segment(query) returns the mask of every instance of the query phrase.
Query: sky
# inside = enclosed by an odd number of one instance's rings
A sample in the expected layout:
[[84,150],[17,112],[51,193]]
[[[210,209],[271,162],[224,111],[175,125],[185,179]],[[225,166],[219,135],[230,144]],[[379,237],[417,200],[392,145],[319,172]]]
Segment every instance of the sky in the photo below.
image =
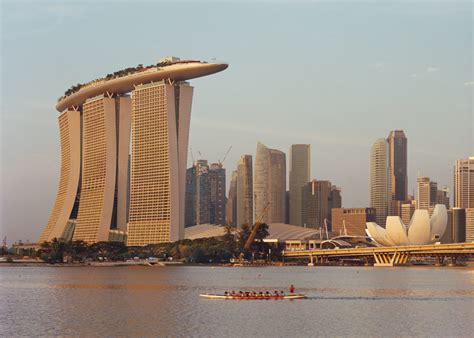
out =
[[0,75],[0,237],[6,236],[9,243],[20,239],[36,241],[48,219],[55,198],[59,177],[59,135],[55,102],[67,88],[130,66],[155,63],[162,57],[172,55],[184,58],[225,61],[230,67],[223,72],[191,81],[194,91],[190,136],[194,157],[216,162],[233,146],[224,163],[229,178],[242,154],[255,155],[257,141],[288,154],[291,143],[311,143],[312,178],[331,181],[342,189],[343,207],[366,207],[369,202],[369,153],[371,144],[394,129],[404,129],[408,139],[409,193],[415,189],[417,175],[429,176],[442,187],[452,185],[454,160],[474,155],[473,66],[473,2],[441,2],[419,1],[370,2],[280,1],[249,2],[191,1],[168,2],[134,1],[0,1]]

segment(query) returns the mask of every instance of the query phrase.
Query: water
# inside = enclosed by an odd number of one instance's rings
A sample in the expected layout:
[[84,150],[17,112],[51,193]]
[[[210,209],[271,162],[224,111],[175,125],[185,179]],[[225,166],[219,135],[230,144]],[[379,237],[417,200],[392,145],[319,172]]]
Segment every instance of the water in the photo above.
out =
[[[39,335],[120,336],[211,336],[215,337],[252,336],[371,336],[376,337],[399,336],[474,336],[474,269],[412,267],[408,268],[314,267],[276,267],[254,268],[203,267],[27,267],[0,267],[0,336]],[[199,293],[220,293],[226,290],[286,290],[290,284],[295,284],[297,290],[310,296],[305,300],[278,300],[242,301],[200,299]]]

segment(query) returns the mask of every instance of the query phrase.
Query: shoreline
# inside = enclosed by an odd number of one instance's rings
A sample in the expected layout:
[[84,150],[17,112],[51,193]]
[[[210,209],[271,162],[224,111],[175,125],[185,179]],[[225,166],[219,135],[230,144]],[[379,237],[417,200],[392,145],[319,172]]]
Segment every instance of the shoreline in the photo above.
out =
[[[171,262],[159,262],[155,264],[151,264],[146,262],[101,262],[79,263],[56,263],[54,264],[41,261],[31,261],[25,262],[18,261],[14,262],[0,262],[0,267],[16,267],[20,266],[27,267],[59,267],[63,268],[72,267],[97,267],[101,268],[134,267],[190,267],[217,267],[240,268],[255,268],[278,267],[290,267],[295,266],[312,268],[325,267],[341,267],[376,268],[374,265],[341,265],[337,264],[309,266],[306,264],[281,264],[253,265],[252,264],[244,265],[237,264],[233,265],[222,263],[193,263]],[[388,267],[391,268],[396,268],[400,267],[411,268],[439,268],[474,269],[474,262],[466,262],[466,264],[452,265],[447,264],[443,265],[433,265],[429,264],[423,265],[413,265],[409,264],[400,266]]]

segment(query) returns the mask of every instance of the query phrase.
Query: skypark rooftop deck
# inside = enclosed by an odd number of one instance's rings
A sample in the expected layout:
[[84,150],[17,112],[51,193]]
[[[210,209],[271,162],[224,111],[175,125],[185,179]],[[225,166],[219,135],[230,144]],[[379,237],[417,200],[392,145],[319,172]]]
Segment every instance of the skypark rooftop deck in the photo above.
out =
[[123,76],[116,77],[109,79],[106,78],[95,80],[83,85],[76,91],[69,95],[61,97],[56,105],[56,109],[61,112],[68,108],[77,107],[83,104],[88,99],[106,93],[124,94],[132,91],[135,86],[139,85],[168,79],[172,81],[183,81],[200,77],[216,73],[226,69],[228,65],[224,63],[208,63],[200,61],[175,61],[168,65],[137,69],[136,71]]

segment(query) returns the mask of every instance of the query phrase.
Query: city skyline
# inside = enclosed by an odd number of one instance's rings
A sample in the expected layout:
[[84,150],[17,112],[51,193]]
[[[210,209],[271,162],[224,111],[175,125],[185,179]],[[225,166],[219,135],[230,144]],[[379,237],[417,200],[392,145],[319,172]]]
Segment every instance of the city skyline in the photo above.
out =
[[[366,5],[318,4],[257,4],[250,15],[246,7],[233,4],[220,4],[210,9],[195,5],[183,19],[182,24],[168,35],[158,29],[142,30],[143,41],[157,41],[156,44],[141,44],[135,40],[135,31],[113,23],[106,5],[28,4],[29,10],[24,9],[25,4],[9,3],[2,36],[4,48],[2,80],[9,85],[2,87],[2,234],[11,240],[24,239],[35,240],[39,235],[41,224],[45,224],[55,196],[59,175],[59,143],[54,111],[54,102],[60,90],[72,84],[90,79],[131,64],[153,62],[155,56],[166,55],[217,57],[234,65],[223,78],[195,80],[199,99],[194,102],[190,144],[211,161],[216,161],[229,145],[235,145],[226,162],[234,164],[242,154],[252,154],[257,140],[276,149],[287,149],[290,144],[311,143],[313,177],[335,181],[344,190],[344,207],[368,206],[367,182],[369,176],[366,159],[372,142],[393,129],[404,129],[410,140],[408,159],[408,194],[414,191],[419,169],[423,176],[433,177],[440,186],[453,186],[452,168],[455,161],[473,155],[472,106],[472,55],[469,29],[471,22],[469,4]],[[154,27],[153,9],[177,11],[181,5],[166,4],[145,4],[132,8],[117,3],[117,17],[125,16],[140,26]],[[75,36],[104,52],[86,56],[75,42],[68,40],[68,36]],[[262,27],[261,16],[271,12],[273,18],[286,18],[284,26],[266,20],[269,25]],[[103,49],[103,40],[91,32],[107,33],[111,49]],[[248,26],[237,29],[235,24],[243,14],[247,16]],[[190,13],[208,15],[209,21],[203,22]],[[104,30],[108,24],[117,29],[113,35]],[[351,164],[353,175],[347,175],[344,164]],[[133,47],[123,51],[123,41],[130,41]],[[248,81],[249,77],[264,79],[265,85],[260,81]],[[63,55],[64,47],[70,51],[66,59]],[[25,204],[30,206],[28,213],[23,212]],[[171,23],[171,18],[165,18],[163,24]],[[214,79],[222,84],[215,88]],[[33,78],[27,75],[33,72],[38,75]],[[188,36],[193,31],[192,44]],[[264,49],[261,40],[267,41]]]

